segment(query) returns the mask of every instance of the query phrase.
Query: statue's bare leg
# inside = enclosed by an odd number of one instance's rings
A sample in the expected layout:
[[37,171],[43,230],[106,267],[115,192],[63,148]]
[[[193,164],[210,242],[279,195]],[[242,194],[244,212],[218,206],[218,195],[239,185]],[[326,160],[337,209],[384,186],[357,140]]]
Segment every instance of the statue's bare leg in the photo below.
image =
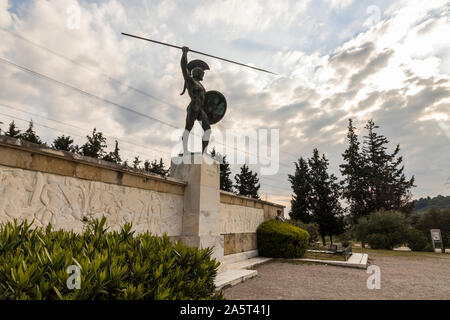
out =
[[192,129],[194,125],[196,118],[196,116],[191,108],[192,102],[191,103],[187,109],[186,122],[185,129],[183,133],[182,139],[183,145],[183,153],[186,154],[188,153],[188,141],[190,132]]
[[202,151],[204,154],[207,150],[207,146],[208,146],[211,133],[211,127],[209,123],[208,117],[204,110],[201,110],[200,113],[200,119],[202,128],[204,131],[204,133],[202,137]]

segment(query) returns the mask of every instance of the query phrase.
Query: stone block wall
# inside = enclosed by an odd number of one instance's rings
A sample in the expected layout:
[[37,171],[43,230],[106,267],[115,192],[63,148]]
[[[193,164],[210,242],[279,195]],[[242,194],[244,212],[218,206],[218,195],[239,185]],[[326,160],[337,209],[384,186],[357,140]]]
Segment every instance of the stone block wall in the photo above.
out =
[[16,139],[0,136],[0,223],[16,218],[20,220],[34,220],[37,226],[46,225],[50,222],[57,229],[71,229],[78,232],[82,230],[82,217],[100,218],[105,215],[109,225],[113,230],[128,222],[132,222],[134,229],[138,232],[148,231],[160,235],[166,233],[170,236],[176,236],[181,233],[184,190],[185,186],[184,182],[169,178],[165,179],[160,176],[129,171],[111,163],[70,153],[43,148]]
[[[149,231],[158,235],[165,233],[173,239],[184,239],[186,235],[186,205],[200,199],[185,199],[196,194],[196,188],[187,193],[189,180],[179,175],[179,179],[130,170],[108,162],[61,151],[57,151],[4,136],[0,136],[0,223],[16,218],[20,220],[35,220],[36,225],[41,226],[51,222],[56,229],[69,229],[79,232],[83,227],[81,220],[84,216],[98,218],[105,215],[112,230],[117,229],[126,222],[132,222],[134,229],[138,232]],[[283,206],[265,201],[252,199],[217,190],[217,197],[210,196],[211,190],[218,183],[211,183],[218,179],[218,170],[206,167],[197,172],[205,172],[199,175],[198,188],[207,199],[208,207],[198,206],[198,212],[218,213],[214,216],[218,222],[213,224],[202,218],[198,221],[199,235],[206,239],[208,235],[221,235],[224,255],[256,249],[256,229],[261,222],[275,218],[278,210],[284,210]],[[209,224],[214,230],[206,230]],[[211,200],[216,203],[213,207]]]
[[221,195],[220,200],[221,204],[221,232],[224,236],[224,255],[238,253],[257,249],[256,229],[262,222],[275,218],[278,210],[284,211],[284,206],[265,201],[250,198],[236,195],[232,193],[221,191]]

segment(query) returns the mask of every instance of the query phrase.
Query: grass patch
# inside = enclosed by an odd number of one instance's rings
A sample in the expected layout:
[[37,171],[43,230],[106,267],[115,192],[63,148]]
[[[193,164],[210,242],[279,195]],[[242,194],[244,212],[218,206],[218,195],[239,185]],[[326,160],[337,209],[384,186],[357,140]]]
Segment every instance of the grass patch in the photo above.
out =
[[306,261],[290,259],[284,259],[278,258],[280,259],[273,259],[271,262],[287,263],[301,265],[317,265],[317,263]]
[[355,253],[364,253],[369,254],[369,257],[378,256],[390,256],[394,257],[417,258],[442,258],[444,257],[449,258],[440,253],[426,252],[401,251],[392,250],[376,249],[378,250],[373,249],[357,247],[353,247],[352,251]]
[[307,251],[304,257],[302,258],[309,259],[336,261],[345,261],[344,257],[343,256],[338,254],[324,253],[311,252]]

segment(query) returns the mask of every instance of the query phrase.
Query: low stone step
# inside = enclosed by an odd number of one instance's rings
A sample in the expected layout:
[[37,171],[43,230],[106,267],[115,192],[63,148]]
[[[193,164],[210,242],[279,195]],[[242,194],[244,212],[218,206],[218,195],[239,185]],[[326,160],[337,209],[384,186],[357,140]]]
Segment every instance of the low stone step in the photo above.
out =
[[238,253],[227,255],[224,256],[222,260],[222,263],[226,264],[230,264],[241,261],[244,261],[248,259],[253,258],[258,256],[258,250],[252,250],[250,251],[249,251]]
[[263,263],[267,262],[271,260],[271,258],[259,257],[255,257],[257,258],[253,258],[242,261],[237,262],[230,264],[227,265],[227,270],[232,269],[247,269],[252,268]]
[[315,259],[292,259],[295,260],[309,262],[319,263],[322,264],[338,266],[356,268],[367,269],[368,254],[354,253],[353,253],[350,258],[346,261],[323,260]]
[[229,287],[233,286],[248,279],[255,277],[257,274],[256,270],[235,269],[231,270],[228,270],[217,275],[215,280],[216,290],[220,290]]

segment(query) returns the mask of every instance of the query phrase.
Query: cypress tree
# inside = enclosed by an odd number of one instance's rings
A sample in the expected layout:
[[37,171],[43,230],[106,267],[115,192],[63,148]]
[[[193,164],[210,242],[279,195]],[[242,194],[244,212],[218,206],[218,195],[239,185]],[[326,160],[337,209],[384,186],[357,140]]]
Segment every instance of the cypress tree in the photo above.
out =
[[291,183],[293,194],[291,202],[291,210],[289,214],[291,219],[295,220],[299,220],[305,223],[311,223],[311,218],[309,204],[309,199],[311,196],[311,189],[309,173],[309,167],[307,162],[301,157],[295,165],[296,169],[294,175],[288,175],[288,178]]
[[347,201],[349,205],[348,209],[350,214],[350,217],[353,223],[357,223],[358,218],[366,214],[366,205],[365,201],[367,193],[367,182],[366,169],[367,171],[365,160],[361,152],[360,144],[351,118],[349,120],[348,131],[347,135],[348,147],[342,155],[345,164],[340,165],[340,171],[344,179],[340,182],[342,189],[342,195]]
[[324,236],[329,235],[332,243],[332,235],[343,233],[343,211],[339,201],[340,194],[339,191],[339,185],[336,181],[337,179],[333,174],[329,175],[327,171],[329,163],[325,156],[320,157],[318,149],[314,149],[312,158],[307,161],[310,168],[310,175],[311,195],[309,199],[309,203],[313,222],[316,222],[319,226],[319,232],[321,235],[324,246],[326,244]]

